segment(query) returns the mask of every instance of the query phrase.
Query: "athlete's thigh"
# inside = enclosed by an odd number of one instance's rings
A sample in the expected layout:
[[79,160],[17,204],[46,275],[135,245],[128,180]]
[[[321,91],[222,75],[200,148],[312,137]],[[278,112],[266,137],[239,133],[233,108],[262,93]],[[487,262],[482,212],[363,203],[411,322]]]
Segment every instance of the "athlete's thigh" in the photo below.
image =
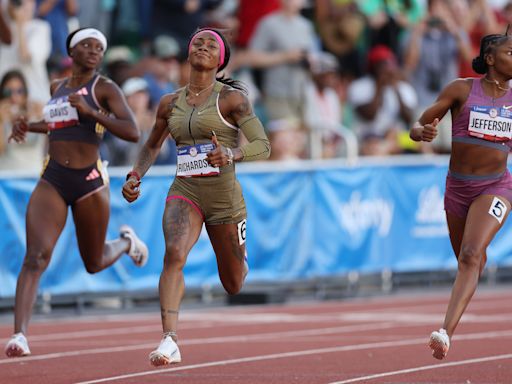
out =
[[203,218],[190,203],[182,199],[171,199],[166,204],[162,221],[165,242],[166,244],[166,252],[170,257],[174,252],[178,252],[179,256],[186,256],[198,239],[202,230]]
[[52,250],[60,235],[65,225],[67,216],[67,205],[55,189],[46,181],[40,180],[31,195],[27,209],[26,218],[27,252],[29,255],[31,251],[40,252],[48,251]]
[[490,195],[480,195],[471,205],[467,217],[462,243],[464,246],[469,245],[473,248],[485,251],[485,250],[505,221],[511,208],[510,202],[502,197]]
[[455,256],[459,257],[458,256],[462,242],[465,226],[466,218],[462,218],[454,215],[446,211],[446,216],[448,227],[450,240]]
[[241,223],[228,224],[206,225],[206,228],[216,255],[218,266],[220,272],[230,272],[237,273],[242,271],[244,267],[245,251],[245,219]]
[[110,212],[110,197],[108,187],[104,187],[98,191],[76,202],[72,208],[73,216],[79,249],[82,259],[91,258],[102,258]]

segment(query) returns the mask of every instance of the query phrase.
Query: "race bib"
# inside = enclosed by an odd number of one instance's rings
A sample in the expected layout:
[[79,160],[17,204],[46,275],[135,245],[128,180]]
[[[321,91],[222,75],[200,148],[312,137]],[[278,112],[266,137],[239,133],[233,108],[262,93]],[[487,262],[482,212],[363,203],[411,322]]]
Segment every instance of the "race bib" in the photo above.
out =
[[208,143],[206,144],[198,144],[193,146],[181,147],[177,149],[177,176],[180,177],[214,176],[219,175],[220,171],[218,167],[214,167],[209,164],[206,158],[206,154],[216,148],[213,143]]
[[510,140],[512,137],[512,108],[481,106],[472,106],[470,110],[469,125],[468,127],[469,135],[490,141],[497,142],[502,142]]
[[50,130],[62,128],[70,126],[77,125],[79,120],[78,117],[78,113],[77,109],[71,106],[67,98],[68,97],[58,97],[60,98],[51,99],[48,104],[46,104],[43,110],[44,118],[45,122],[47,123]]

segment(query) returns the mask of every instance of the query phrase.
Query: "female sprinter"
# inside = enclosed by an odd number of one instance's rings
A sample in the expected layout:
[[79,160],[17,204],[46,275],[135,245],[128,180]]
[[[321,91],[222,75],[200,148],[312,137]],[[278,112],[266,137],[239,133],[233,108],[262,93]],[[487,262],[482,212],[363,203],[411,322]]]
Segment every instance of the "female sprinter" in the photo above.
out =
[[[168,194],[163,219],[163,229],[166,246],[164,264],[159,283],[163,337],[157,349],[150,353],[149,358],[152,365],[156,366],[181,362],[181,357],[177,342],[178,313],[184,290],[183,269],[190,251],[198,239],[204,222],[216,255],[220,279],[228,294],[236,294],[241,288],[248,270],[245,258],[245,240],[246,210],[241,188],[236,178],[234,162],[264,159],[270,155],[270,146],[262,125],[254,113],[240,83],[231,79],[217,78],[216,74],[227,65],[230,57],[230,48],[220,32],[210,29],[203,29],[196,32],[190,40],[188,58],[191,68],[189,84],[175,93],[166,95],[161,98],[154,127],[123,187],[123,196],[130,202],[136,200],[140,193],[139,186],[141,179],[155,159],[164,140],[170,134],[177,143],[177,167],[176,176]],[[245,145],[237,148],[238,136],[241,130],[249,142]]]
[[41,178],[31,196],[26,215],[26,226],[27,250],[16,288],[14,334],[4,350],[9,357],[25,356],[31,353],[25,336],[36,296],[40,277],[48,265],[55,245],[65,225],[69,205],[72,210],[80,254],[87,271],[91,273],[97,273],[114,263],[123,253],[127,253],[139,267],[147,262],[148,252],[146,245],[140,241],[129,226],[121,226],[119,239],[105,242],[110,212],[108,178],[100,160],[98,148],[104,129],[127,141],[138,142],[139,132],[131,112],[119,87],[109,79],[98,74],[97,69],[101,63],[107,44],[105,36],[97,29],[87,28],[72,32],[67,39],[68,52],[73,61],[71,76],[51,83],[51,99],[43,109],[44,121],[28,123],[25,118],[17,121],[10,138],[19,143],[24,141],[27,132],[32,132],[48,134],[49,142],[48,158],[45,162]]
[[411,130],[410,137],[416,141],[431,141],[437,136],[437,126],[441,118],[450,110],[452,117],[452,148],[448,174],[446,179],[445,208],[451,243],[458,262],[458,269],[442,328],[431,333],[429,345],[435,358],[442,359],[446,356],[450,346],[450,341],[457,325],[475,291],[487,258],[486,249],[504,223],[510,211],[512,199],[512,177],[507,168],[507,157],[512,145],[510,128],[512,121],[512,93],[508,83],[512,76],[512,40],[507,34],[482,37],[479,56],[473,59],[473,69],[484,77],[459,79],[455,80],[444,88],[433,105],[427,108]]

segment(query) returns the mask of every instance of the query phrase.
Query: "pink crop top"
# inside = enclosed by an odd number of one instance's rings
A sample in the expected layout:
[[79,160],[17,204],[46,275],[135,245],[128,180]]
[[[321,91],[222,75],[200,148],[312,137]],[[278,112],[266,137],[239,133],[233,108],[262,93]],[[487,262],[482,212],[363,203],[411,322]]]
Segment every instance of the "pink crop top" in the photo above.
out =
[[495,99],[484,94],[480,79],[476,78],[472,82],[472,87],[467,99],[459,114],[454,120],[452,126],[452,141],[456,142],[469,143],[494,148],[508,153],[512,148],[512,91],[508,90],[506,94],[499,98]]

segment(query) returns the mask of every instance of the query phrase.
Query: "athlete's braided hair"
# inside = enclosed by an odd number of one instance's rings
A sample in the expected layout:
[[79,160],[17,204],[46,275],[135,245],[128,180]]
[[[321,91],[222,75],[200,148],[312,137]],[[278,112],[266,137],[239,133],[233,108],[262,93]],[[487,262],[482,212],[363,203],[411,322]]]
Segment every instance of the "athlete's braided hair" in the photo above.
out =
[[475,57],[472,62],[472,67],[475,72],[479,74],[485,74],[488,70],[488,66],[486,62],[486,56],[489,54],[494,52],[496,48],[508,40],[509,36],[508,33],[510,24],[509,26],[508,24],[505,34],[492,34],[484,36],[481,40],[479,56]]

